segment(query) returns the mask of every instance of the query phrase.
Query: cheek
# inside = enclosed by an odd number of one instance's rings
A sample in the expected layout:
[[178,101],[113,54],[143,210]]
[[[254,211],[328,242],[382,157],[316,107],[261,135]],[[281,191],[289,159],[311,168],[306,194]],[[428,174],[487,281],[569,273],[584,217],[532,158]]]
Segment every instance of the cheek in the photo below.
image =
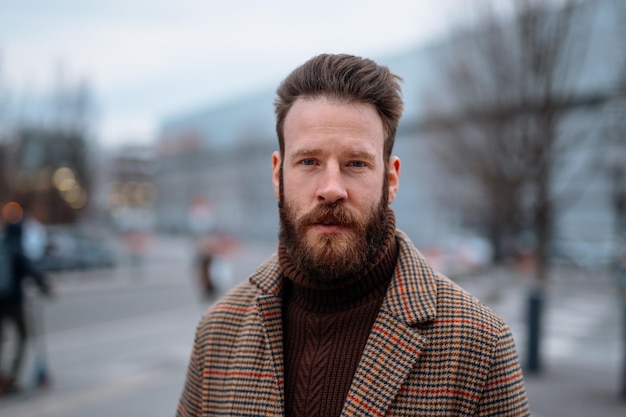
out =
[[288,181],[282,183],[282,198],[283,204],[287,205],[294,217],[299,217],[301,211],[303,206],[302,193],[302,189]]
[[308,180],[304,180],[300,181],[296,176],[292,175],[285,180],[283,179],[282,183],[284,196],[285,199],[293,201],[298,201],[301,203],[305,202],[308,198],[312,198],[315,194],[313,187],[312,181]]
[[362,199],[361,206],[367,205],[370,206],[377,206],[380,202],[383,196],[383,193],[388,193],[388,187],[385,180],[383,176],[378,177],[361,190]]

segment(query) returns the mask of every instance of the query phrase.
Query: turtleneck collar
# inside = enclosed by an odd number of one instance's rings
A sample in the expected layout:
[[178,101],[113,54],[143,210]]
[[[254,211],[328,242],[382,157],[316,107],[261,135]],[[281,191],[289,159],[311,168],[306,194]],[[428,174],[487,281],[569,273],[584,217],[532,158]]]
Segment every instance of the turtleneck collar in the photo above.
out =
[[279,244],[278,259],[283,273],[287,279],[286,286],[287,293],[294,303],[299,304],[304,309],[321,313],[339,311],[357,306],[372,300],[384,296],[395,267],[397,260],[398,250],[395,238],[395,215],[391,209],[387,207],[387,221],[383,244],[380,251],[371,263],[349,280],[320,285],[319,281],[314,280],[307,276],[301,271],[297,270],[286,253],[282,243]]

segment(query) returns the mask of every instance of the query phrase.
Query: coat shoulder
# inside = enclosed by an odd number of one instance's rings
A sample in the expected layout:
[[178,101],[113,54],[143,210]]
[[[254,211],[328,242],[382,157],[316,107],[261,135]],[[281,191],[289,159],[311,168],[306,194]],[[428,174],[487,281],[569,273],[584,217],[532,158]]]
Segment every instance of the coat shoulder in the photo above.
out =
[[235,322],[249,314],[256,311],[256,299],[263,294],[261,290],[253,284],[247,281],[240,284],[230,290],[212,305],[204,311],[199,324],[200,328],[207,326],[214,322],[232,321]]
[[[275,253],[258,267],[247,280],[242,282],[230,290],[204,312],[198,324],[196,332],[196,343],[208,342],[207,347],[226,349],[232,348],[232,344],[241,339],[254,335],[255,338],[263,334],[261,319],[262,315],[260,311],[261,305],[266,305],[267,300],[272,300],[270,304],[279,305],[283,280]],[[210,344],[207,340],[210,335]]]
[[390,293],[390,305],[395,314],[406,321],[410,325],[421,323],[444,324],[472,323],[482,328],[499,332],[504,326],[503,320],[474,296],[469,293],[458,284],[434,269],[420,252],[415,247],[406,235],[398,230],[397,237],[400,247],[398,264]]
[[473,295],[449,278],[440,274],[436,274],[437,289],[437,314],[438,320],[449,320],[453,319],[462,320],[474,320],[477,325],[494,333],[499,333],[506,324],[502,318],[490,308]]

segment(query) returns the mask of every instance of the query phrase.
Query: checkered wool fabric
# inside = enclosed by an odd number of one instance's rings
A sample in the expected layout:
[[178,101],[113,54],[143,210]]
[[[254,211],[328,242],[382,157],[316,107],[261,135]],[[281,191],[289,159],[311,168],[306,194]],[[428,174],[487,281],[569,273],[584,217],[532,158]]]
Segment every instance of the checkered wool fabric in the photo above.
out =
[[[363,353],[342,411],[342,416],[464,416],[497,417],[530,416],[522,374],[512,335],[507,325],[490,310],[450,280],[434,272],[405,235],[398,230],[399,257],[392,281]],[[282,350],[283,342],[281,311],[282,276],[275,255],[258,268],[249,281],[240,285],[207,310],[198,326],[185,385],[178,404],[177,417],[216,416],[284,416],[284,367]]]

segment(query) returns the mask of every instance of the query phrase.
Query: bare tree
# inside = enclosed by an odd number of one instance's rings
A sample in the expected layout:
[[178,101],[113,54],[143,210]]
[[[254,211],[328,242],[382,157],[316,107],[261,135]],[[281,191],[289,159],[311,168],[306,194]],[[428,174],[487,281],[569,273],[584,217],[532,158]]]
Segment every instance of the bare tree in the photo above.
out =
[[[562,126],[572,110],[594,100],[581,96],[577,84],[577,77],[586,55],[586,34],[592,20],[586,7],[578,1],[515,0],[508,15],[499,14],[492,2],[486,2],[477,28],[470,35],[464,34],[455,40],[451,56],[442,69],[447,100],[431,107],[425,124],[438,140],[439,157],[443,165],[479,191],[480,210],[492,240],[497,262],[505,256],[504,243],[526,234],[532,237],[532,251],[535,255],[534,272],[537,285],[531,296],[529,323],[528,367],[530,371],[540,371],[539,347],[541,306],[548,273],[549,246],[552,239],[557,204],[553,187],[555,173],[567,148],[579,143],[571,137],[563,137]],[[470,205],[476,205],[476,200],[470,200]]]

